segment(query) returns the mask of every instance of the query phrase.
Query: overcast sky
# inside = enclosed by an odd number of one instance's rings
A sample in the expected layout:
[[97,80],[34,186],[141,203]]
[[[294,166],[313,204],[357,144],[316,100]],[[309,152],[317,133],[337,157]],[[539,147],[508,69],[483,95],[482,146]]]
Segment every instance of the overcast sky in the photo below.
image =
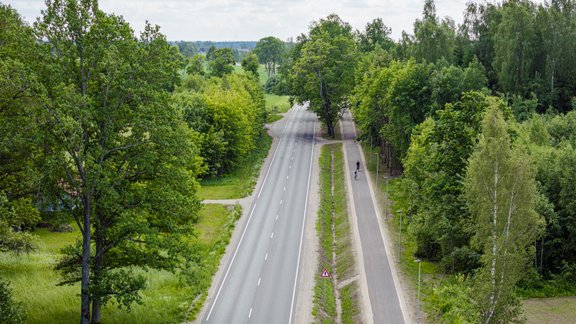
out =
[[[403,29],[412,34],[414,20],[421,16],[424,0],[210,0],[99,0],[100,9],[106,12],[121,15],[128,21],[134,30],[140,31],[146,20],[161,26],[161,30],[169,40],[210,40],[214,41],[237,40],[255,40],[272,35],[284,40],[307,32],[311,22],[335,13],[348,22],[356,29],[363,29],[366,23],[378,17],[382,18],[385,24],[392,28],[392,37],[398,40]],[[33,22],[45,5],[43,0],[0,0],[0,2],[11,5],[29,22]],[[451,16],[457,23],[461,23],[466,0],[435,0],[437,12],[440,17]]]

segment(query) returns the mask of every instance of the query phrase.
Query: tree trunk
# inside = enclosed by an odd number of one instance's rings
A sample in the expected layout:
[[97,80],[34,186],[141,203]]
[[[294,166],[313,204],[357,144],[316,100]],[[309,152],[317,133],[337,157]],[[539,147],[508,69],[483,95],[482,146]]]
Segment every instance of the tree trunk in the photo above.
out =
[[83,235],[82,262],[81,291],[81,324],[88,324],[90,321],[90,259],[91,223],[91,198],[89,194],[85,194],[84,199],[84,215],[82,237]]
[[[102,225],[96,226],[95,234],[96,248],[95,253],[94,276],[94,280],[93,285],[98,285],[100,281],[104,262],[104,235]],[[92,316],[91,323],[96,324],[101,323],[101,300],[100,296],[93,296],[92,307]]]

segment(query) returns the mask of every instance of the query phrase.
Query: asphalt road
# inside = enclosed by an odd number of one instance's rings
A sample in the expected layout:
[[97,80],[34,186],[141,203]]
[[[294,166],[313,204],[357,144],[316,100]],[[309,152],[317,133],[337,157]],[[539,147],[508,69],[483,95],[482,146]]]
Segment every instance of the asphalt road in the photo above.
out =
[[342,122],[342,131],[348,163],[347,167],[351,175],[352,190],[364,262],[369,297],[373,315],[373,323],[405,323],[403,314],[389,262],[395,262],[388,259],[381,230],[378,221],[377,216],[366,173],[363,164],[356,180],[353,179],[357,161],[363,162],[358,144],[354,142],[356,137],[350,113],[346,113]]
[[209,306],[202,323],[293,323],[298,273],[300,265],[300,258],[310,182],[313,154],[316,116],[297,105],[287,115],[284,122],[277,125],[280,129],[272,130],[281,133],[279,142],[276,148],[262,184],[254,199],[243,233],[218,285],[215,296]]

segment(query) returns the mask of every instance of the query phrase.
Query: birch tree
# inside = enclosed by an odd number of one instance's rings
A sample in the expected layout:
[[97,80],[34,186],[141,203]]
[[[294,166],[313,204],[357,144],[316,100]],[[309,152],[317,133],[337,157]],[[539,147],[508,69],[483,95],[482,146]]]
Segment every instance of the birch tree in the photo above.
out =
[[483,267],[478,271],[475,296],[483,323],[498,323],[518,321],[521,311],[520,305],[514,294],[514,288],[528,264],[528,248],[541,233],[544,221],[535,211],[536,189],[534,176],[529,157],[518,148],[512,146],[503,115],[493,104],[488,110],[483,121],[483,133],[476,148],[469,161],[465,182],[465,190],[470,211],[474,220],[473,225],[474,235],[471,242],[484,251],[482,259]]

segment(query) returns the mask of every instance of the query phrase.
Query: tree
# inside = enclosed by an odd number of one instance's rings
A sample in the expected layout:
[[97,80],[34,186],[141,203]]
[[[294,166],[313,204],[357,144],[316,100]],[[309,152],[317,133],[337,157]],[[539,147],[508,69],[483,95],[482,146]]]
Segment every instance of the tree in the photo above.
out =
[[348,98],[353,86],[356,53],[354,40],[350,25],[343,22],[337,15],[333,14],[312,24],[308,37],[300,38],[300,45],[295,48],[298,52],[297,57],[291,68],[291,77],[293,96],[300,103],[309,102],[311,109],[316,112],[327,128],[328,136],[334,136],[334,130],[335,124],[341,113],[348,103]]
[[358,44],[358,48],[361,52],[366,53],[374,50],[377,46],[386,51],[390,51],[395,47],[394,41],[389,37],[392,31],[390,27],[386,26],[383,22],[381,18],[377,18],[370,22],[366,25],[364,33],[357,32]]
[[207,58],[209,61],[209,68],[211,76],[222,77],[223,75],[233,73],[235,61],[233,53],[230,48],[218,48],[213,53],[212,58]]
[[533,62],[535,54],[534,11],[534,6],[528,2],[516,1],[510,1],[502,8],[502,17],[494,36],[494,47],[495,55],[493,63],[501,89],[505,92],[524,96],[529,94],[530,83],[534,70]]
[[464,190],[461,177],[465,173],[466,161],[472,152],[481,128],[481,122],[485,107],[493,104],[504,110],[504,104],[498,99],[476,92],[462,93],[461,101],[446,105],[444,109],[436,111],[435,115],[417,126],[412,134],[410,146],[403,162],[405,169],[402,188],[402,195],[408,198],[407,212],[413,216],[408,228],[416,240],[418,255],[433,260],[440,260],[446,272],[471,272],[478,264],[478,253],[469,247],[470,235],[466,227],[471,218],[465,207]]
[[422,20],[417,20],[414,24],[414,57],[420,62],[435,63],[442,58],[449,62],[453,62],[453,52],[455,45],[455,30],[454,21],[448,18],[440,23],[436,15],[435,5],[433,0],[426,0],[424,7]]
[[24,23],[16,11],[8,6],[0,4],[0,45],[0,210],[0,251],[12,250],[30,252],[34,247],[34,237],[25,231],[34,229],[40,215],[34,206],[38,197],[40,173],[37,165],[42,158],[41,139],[39,135],[36,114],[43,96],[43,90],[35,72],[38,62],[36,41],[31,28]]
[[57,267],[63,274],[62,284],[81,282],[81,323],[101,322],[101,306],[114,297],[119,305],[127,306],[140,300],[138,292],[146,283],[142,276],[134,272],[134,267],[153,268],[172,270],[193,255],[181,233],[188,233],[195,220],[200,204],[195,195],[198,163],[194,135],[183,122],[180,113],[170,105],[170,94],[177,83],[180,60],[177,50],[169,45],[157,26],[146,25],[139,40],[135,38],[129,25],[120,17],[103,13],[92,0],[47,1],[47,8],[35,26],[44,49],[42,80],[46,87],[47,99],[43,104],[41,133],[51,154],[45,165],[46,179],[53,181],[51,196],[64,203],[80,228],[82,240],[75,245],[67,247]]
[[534,175],[529,158],[523,150],[512,145],[502,113],[494,105],[488,108],[482,126],[482,135],[468,163],[465,182],[465,189],[470,211],[474,218],[473,226],[474,230],[473,243],[485,252],[482,258],[483,266],[477,276],[476,297],[483,323],[497,323],[515,321],[519,314],[519,304],[514,293],[514,287],[523,274],[528,258],[527,249],[540,234],[544,223],[541,217],[535,212],[536,190]]
[[207,73],[205,73],[204,65],[205,59],[202,55],[198,54],[196,54],[189,59],[189,63],[187,69],[187,73],[193,75],[199,75],[203,76]]
[[258,61],[258,57],[254,54],[252,53],[244,58],[242,61],[242,67],[244,71],[248,74],[249,73],[257,78],[259,77],[258,70],[259,66]]
[[254,50],[254,53],[258,56],[260,63],[264,64],[268,75],[268,77],[276,73],[276,67],[281,61],[285,51],[285,47],[284,43],[278,38],[271,36],[260,39],[259,41],[258,41]]

